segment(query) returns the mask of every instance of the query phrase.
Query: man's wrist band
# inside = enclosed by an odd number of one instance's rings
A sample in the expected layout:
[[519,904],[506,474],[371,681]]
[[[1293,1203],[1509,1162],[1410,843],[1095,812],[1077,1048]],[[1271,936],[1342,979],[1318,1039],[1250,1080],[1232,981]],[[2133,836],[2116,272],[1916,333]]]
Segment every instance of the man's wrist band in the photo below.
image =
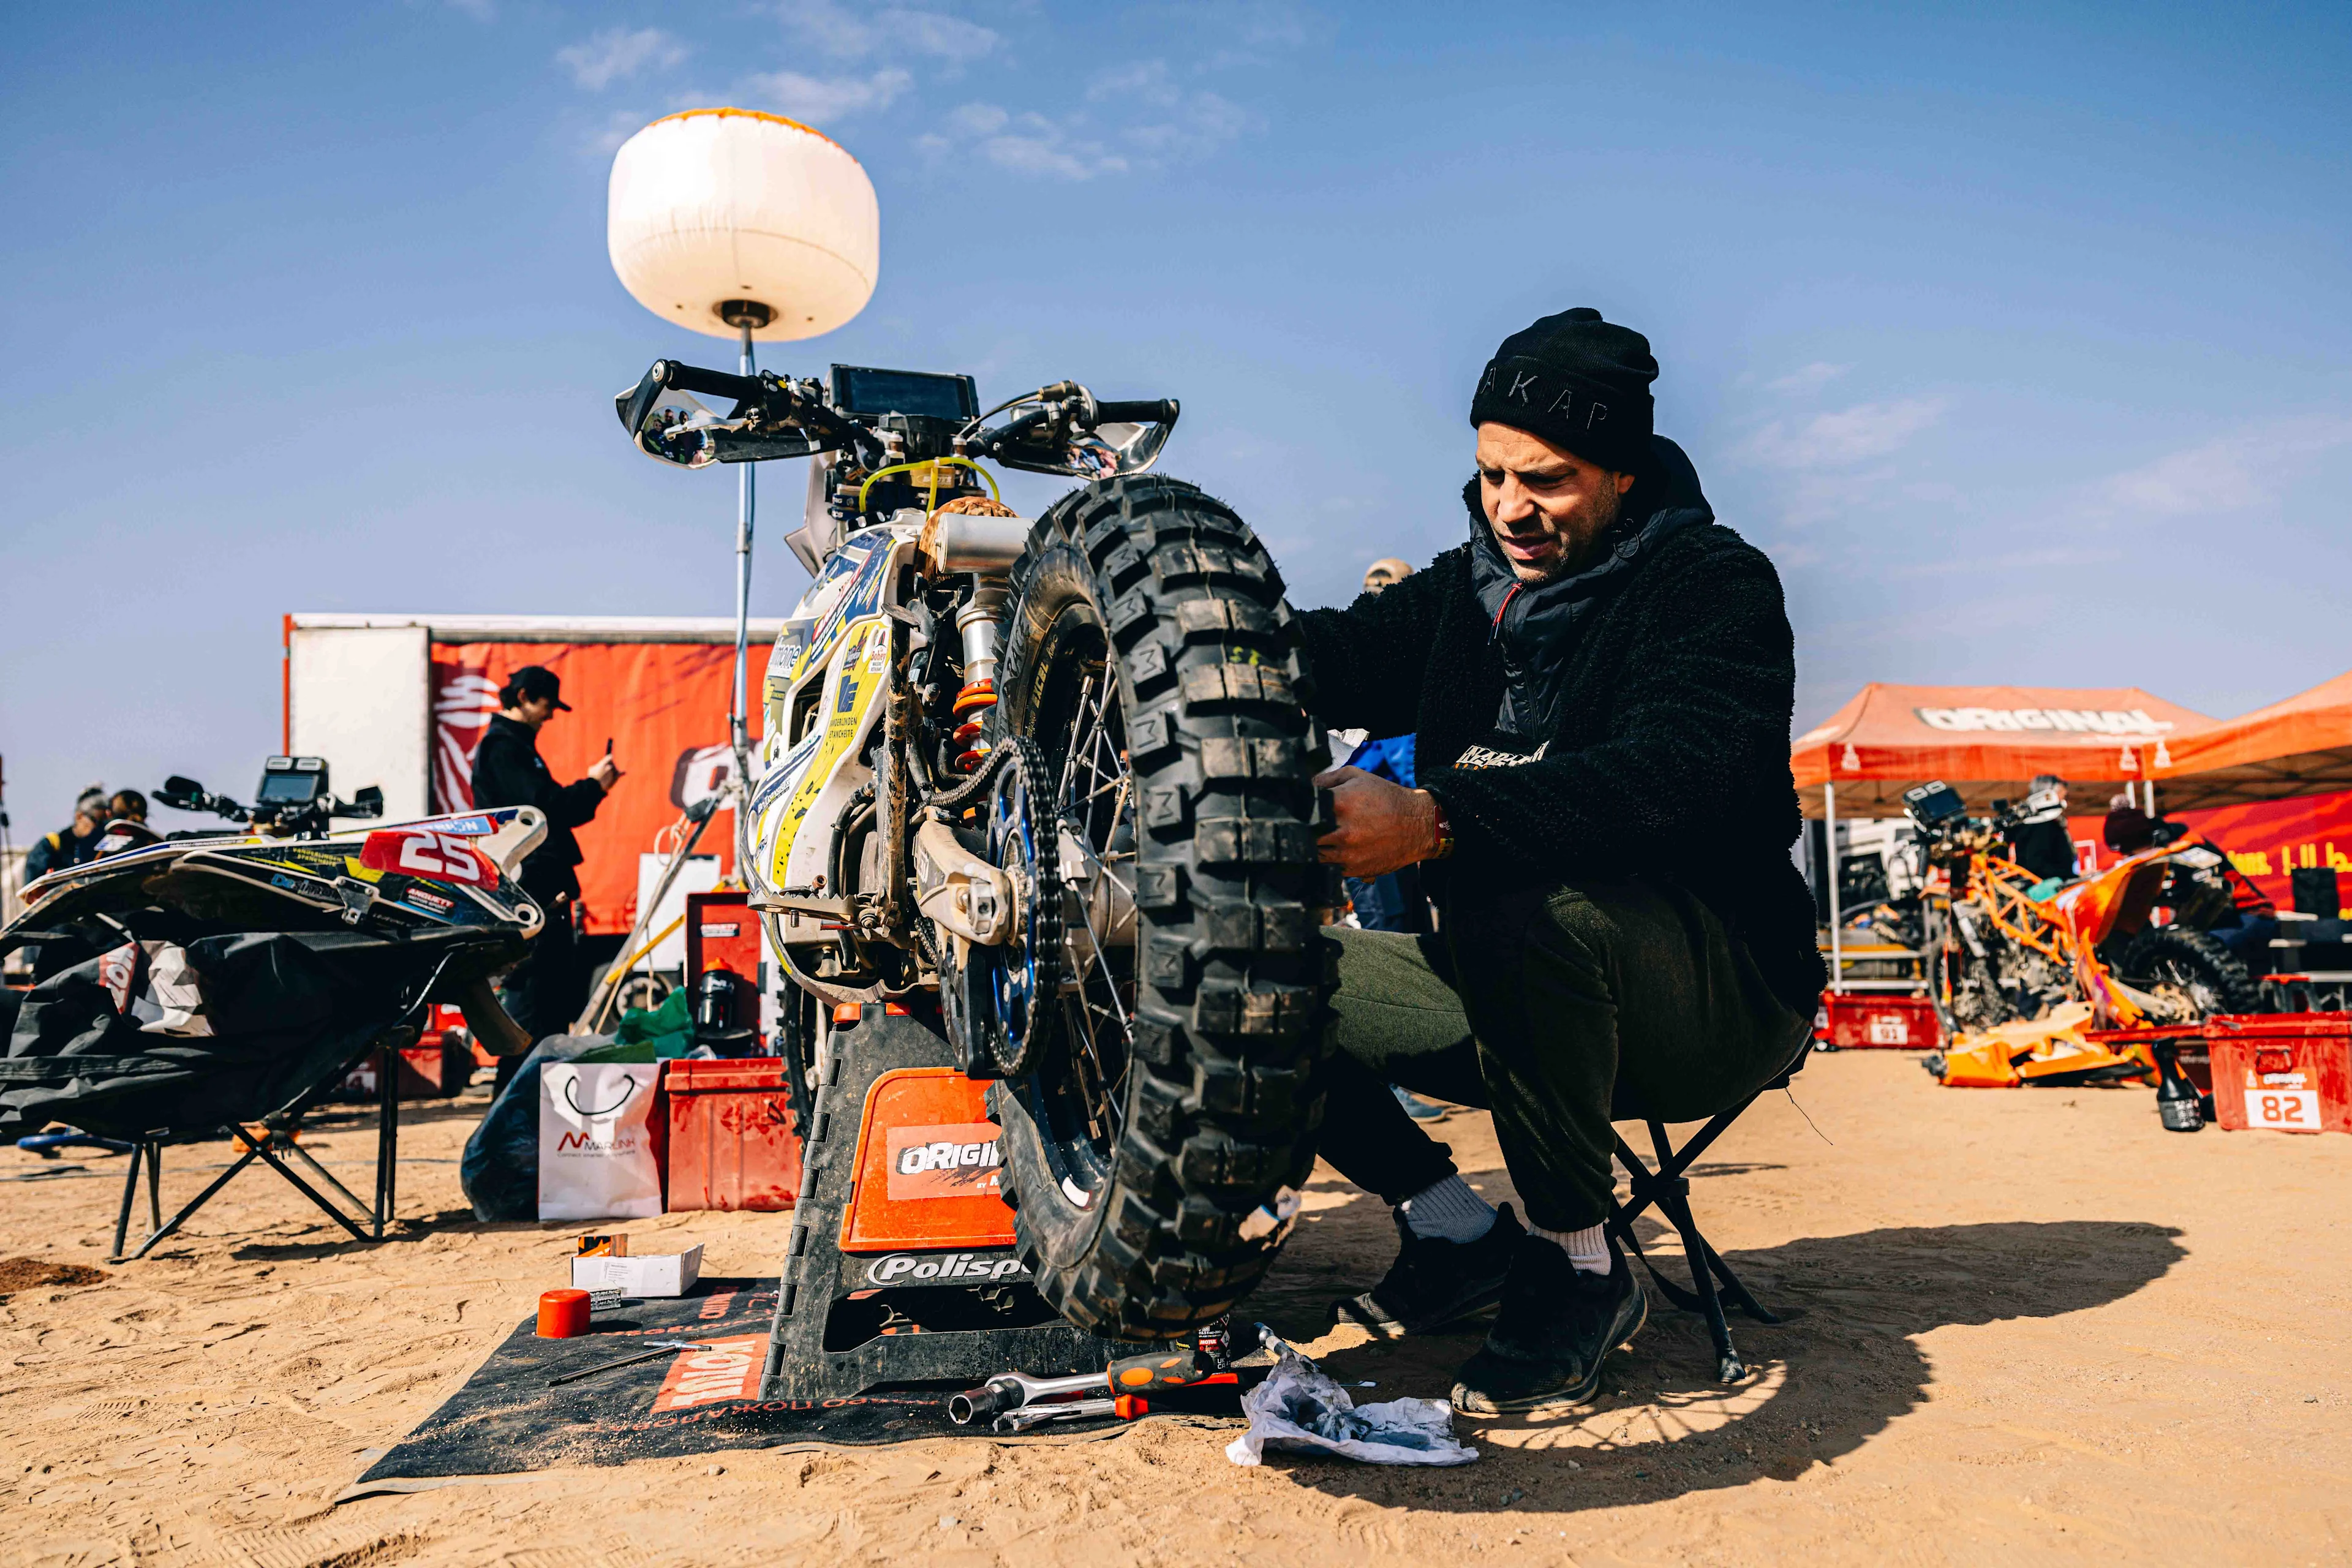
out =
[[1455,842],[1448,814],[1442,801],[1431,795],[1433,816],[1433,824],[1435,846],[1428,858],[1436,859],[1450,858],[1454,851]]

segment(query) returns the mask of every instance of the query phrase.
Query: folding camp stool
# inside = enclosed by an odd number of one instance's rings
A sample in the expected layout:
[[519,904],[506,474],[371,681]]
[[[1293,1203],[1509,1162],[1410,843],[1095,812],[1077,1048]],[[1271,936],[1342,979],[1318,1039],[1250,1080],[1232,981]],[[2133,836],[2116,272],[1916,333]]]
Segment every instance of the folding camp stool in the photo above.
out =
[[[1815,1045],[1809,1028],[1786,1068],[1735,1106],[1714,1116],[1677,1149],[1672,1144],[1664,1123],[1630,1101],[1622,1083],[1612,1112],[1615,1120],[1641,1120],[1647,1127],[1657,1163],[1654,1171],[1619,1133],[1614,1134],[1616,1158],[1629,1174],[1630,1200],[1620,1205],[1613,1197],[1605,1227],[1641,1263],[1661,1292],[1677,1308],[1704,1316],[1717,1353],[1718,1381],[1728,1384],[1744,1379],[1750,1369],[1733,1346],[1724,1306],[1727,1300],[1756,1321],[1774,1325],[1783,1321],[1759,1304],[1700,1231],[1688,1202],[1690,1184],[1685,1171],[1761,1094],[1786,1087],[1804,1065]],[[1692,1275],[1691,1289],[1665,1279],[1643,1251],[1632,1223],[1654,1205],[1681,1236]]]
[[[223,1123],[219,1128],[184,1131],[155,1130],[135,1141],[130,1157],[109,1263],[121,1263],[140,1258],[174,1232],[244,1169],[257,1160],[267,1164],[359,1241],[381,1242],[394,1211],[397,1155],[399,1048],[404,1040],[416,1037],[414,1030],[396,1026],[376,1047],[380,1101],[373,1205],[364,1204],[296,1141],[304,1118],[315,1108],[316,1089],[307,1091],[293,1106],[261,1119],[259,1138],[247,1123]],[[164,1144],[207,1141],[221,1132],[244,1146],[244,1152],[166,1223],[161,1215],[160,1173]],[[134,1251],[125,1255],[124,1248],[143,1166],[151,1232]],[[282,1157],[290,1155],[365,1218],[365,1226],[327,1198]]]

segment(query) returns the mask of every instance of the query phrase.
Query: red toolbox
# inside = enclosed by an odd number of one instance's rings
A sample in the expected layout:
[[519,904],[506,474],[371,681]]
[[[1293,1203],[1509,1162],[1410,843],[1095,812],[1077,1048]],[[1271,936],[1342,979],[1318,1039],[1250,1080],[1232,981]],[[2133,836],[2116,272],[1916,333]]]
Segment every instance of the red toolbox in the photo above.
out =
[[710,1059],[675,1059],[667,1063],[662,1083],[667,1145],[665,1182],[666,1210],[782,1210],[794,1207],[801,1181],[801,1141],[793,1123],[784,1061],[777,1057]]
[[[402,1049],[399,1053],[397,1098],[403,1100],[456,1096],[466,1088],[477,1065],[472,1050],[464,1045],[431,1044]],[[377,1078],[378,1055],[373,1052],[352,1070],[335,1092],[335,1099],[373,1102],[378,1099]]]
[[2352,1012],[2216,1016],[2206,1026],[2216,1119],[2222,1129],[2352,1132]]
[[1941,1047],[1941,1030],[1932,999],[1927,996],[1824,991],[1815,1022],[1815,1039],[1835,1048],[1887,1048],[1930,1050]]

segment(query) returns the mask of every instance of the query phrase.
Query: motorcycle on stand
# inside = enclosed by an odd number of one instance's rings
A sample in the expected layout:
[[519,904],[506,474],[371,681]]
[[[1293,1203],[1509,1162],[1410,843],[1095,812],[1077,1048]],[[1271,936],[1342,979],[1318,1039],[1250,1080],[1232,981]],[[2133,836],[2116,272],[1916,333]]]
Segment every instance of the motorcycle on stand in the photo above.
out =
[[[811,458],[804,521],[787,541],[814,578],[771,653],[761,735],[739,824],[740,866],[788,983],[781,1018],[804,1128],[828,1114],[811,1086],[845,1083],[864,1018],[914,1018],[944,1037],[963,1078],[986,1081],[1019,1272],[1062,1321],[1107,1338],[1176,1340],[1219,1318],[1257,1282],[1293,1224],[1321,1109],[1316,1080],[1337,949],[1322,933],[1339,890],[1317,858],[1314,775],[1327,761],[1323,732],[1309,720],[1281,580],[1261,543],[1236,514],[1191,485],[1148,473],[1179,416],[1175,401],[1109,402],[1066,380],[981,410],[971,377],[833,366],[829,381],[724,374],[660,360],[615,404],[639,449],[675,466]],[[1034,521],[1003,505],[989,465],[1085,480]]]
[[2089,1075],[2171,1081],[2174,1075],[2159,1059],[2154,1031],[2199,1023],[2215,1015],[2261,1011],[2260,990],[2244,967],[2210,931],[2236,910],[2223,851],[2177,823],[2160,824],[2153,845],[2102,871],[2070,880],[2038,878],[2003,852],[2011,823],[2000,810],[1987,817],[1969,816],[1958,793],[1938,780],[1906,792],[1904,799],[1930,872],[1921,901],[1920,927],[1932,963],[1937,1000],[1948,1031],[1973,1034],[2041,1017],[2067,1003],[2084,1003],[2098,1031],[2151,1031],[2148,1042],[2108,1035],[2104,1047],[2068,1067],[2071,1082]]

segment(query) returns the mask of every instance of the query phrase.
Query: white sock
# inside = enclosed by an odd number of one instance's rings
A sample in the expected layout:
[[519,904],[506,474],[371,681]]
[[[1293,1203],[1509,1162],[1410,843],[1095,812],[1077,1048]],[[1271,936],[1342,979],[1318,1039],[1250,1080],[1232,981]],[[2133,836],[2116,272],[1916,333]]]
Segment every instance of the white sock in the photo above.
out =
[[1495,1222],[1496,1210],[1480,1198],[1456,1173],[1407,1198],[1397,1209],[1414,1236],[1423,1238],[1440,1238],[1458,1243],[1473,1242],[1486,1236]]
[[1598,1275],[1606,1275],[1612,1271],[1612,1258],[1605,1237],[1605,1225],[1598,1224],[1580,1230],[1567,1231],[1547,1230],[1530,1224],[1528,1228],[1529,1234],[1553,1242],[1565,1249],[1577,1270]]

